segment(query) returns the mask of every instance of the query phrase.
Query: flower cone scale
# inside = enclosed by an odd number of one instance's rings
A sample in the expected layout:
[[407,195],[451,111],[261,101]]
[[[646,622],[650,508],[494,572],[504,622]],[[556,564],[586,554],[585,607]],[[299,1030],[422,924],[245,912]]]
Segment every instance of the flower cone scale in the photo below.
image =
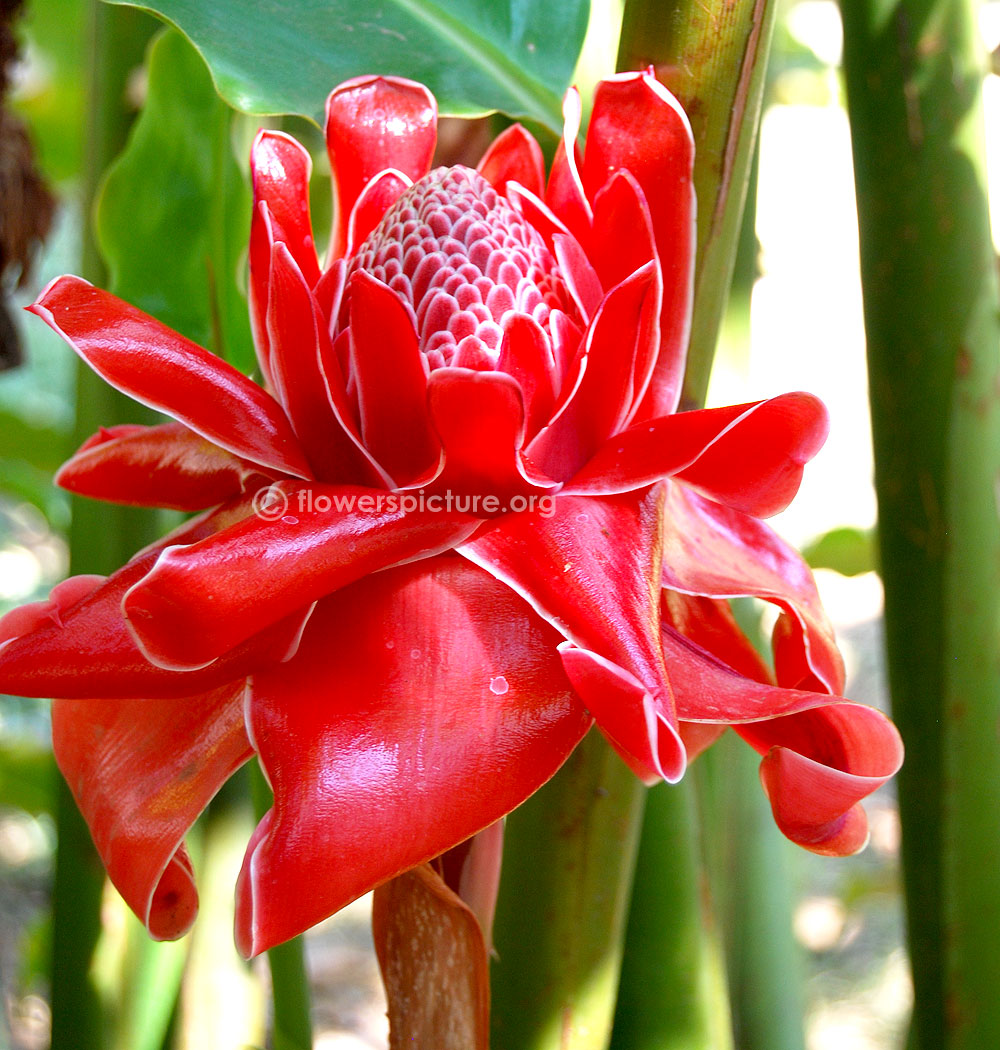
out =
[[[784,509],[828,430],[823,404],[804,392],[728,408],[676,413],[690,316],[694,228],[691,132],[681,108],[649,72],[614,76],[599,85],[585,150],[578,149],[579,98],[566,96],[567,130],[547,181],[536,141],[518,125],[496,139],[478,168],[429,169],[436,136],[436,102],[418,83],[374,76],[344,83],[329,96],[326,130],[336,200],[329,258],[318,260],[308,208],[309,154],[287,135],[263,130],[254,142],[249,302],[262,386],[124,302],[72,276],[55,279],[31,308],[110,383],[176,422],[102,430],[59,471],[58,482],[81,496],[202,513],[105,580],[85,577],[0,620],[0,691],[54,697],[55,751],[112,879],[155,938],[179,937],[193,921],[198,901],[182,836],[214,793],[239,764],[256,756],[274,792],[274,803],[253,834],[237,886],[236,943],[248,957],[301,932],[362,893],[445,852],[498,820],[550,778],[594,722],[641,778],[678,780],[692,754],[730,725],[763,755],[762,780],[781,830],[812,851],[840,854],[861,848],[867,828],[859,801],[895,772],[902,757],[897,733],[881,714],[843,699],[843,666],[808,568],[760,518]],[[779,606],[774,676],[752,655],[724,600],[753,594]]]

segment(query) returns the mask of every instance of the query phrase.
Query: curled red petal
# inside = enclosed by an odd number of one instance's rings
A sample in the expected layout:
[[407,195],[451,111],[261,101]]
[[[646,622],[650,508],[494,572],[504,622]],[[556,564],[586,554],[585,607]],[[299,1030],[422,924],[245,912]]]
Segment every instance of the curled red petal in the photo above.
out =
[[348,242],[345,254],[349,257],[355,254],[368,236],[378,225],[387,211],[409,187],[413,185],[413,181],[403,173],[392,169],[386,169],[370,180],[354,204],[349,218],[348,229]]
[[243,720],[241,684],[168,704],[141,700],[76,699],[55,701],[52,710],[53,749],[58,764],[86,820],[106,870],[119,892],[156,940],[175,939],[185,933],[194,920],[198,903],[192,868],[183,845],[183,837],[222,784],[252,753]]
[[283,410],[267,393],[227,363],[122,300],[76,277],[63,276],[50,283],[30,309],[63,337],[90,366],[110,384],[140,402],[174,417],[213,443],[251,462],[301,477],[309,477],[308,466]]
[[414,182],[428,172],[436,141],[437,108],[435,99],[424,85],[403,78],[374,76],[357,78],[343,83],[332,92],[327,101],[325,131],[334,189],[334,219],[330,250],[331,260],[344,256],[347,244],[349,215],[364,188],[373,177],[387,168],[396,168]]
[[278,482],[257,496],[258,513],[196,544],[169,547],[161,552],[154,567],[124,595],[123,608],[130,627],[146,656],[158,665],[175,671],[204,667],[254,634],[360,577],[396,564],[428,557],[463,541],[475,529],[478,519],[441,509],[414,509],[403,494],[356,487]]
[[771,516],[787,506],[799,488],[804,466],[820,450],[828,432],[828,416],[822,401],[807,393],[789,393],[756,403],[684,412],[643,422],[610,437],[566,487],[570,492],[607,493],[642,487],[672,475],[714,500],[757,517]]
[[556,367],[552,346],[540,326],[527,315],[514,313],[503,322],[504,332],[496,368],[514,378],[520,387],[525,407],[525,426],[527,439],[533,437],[550,418],[555,404]]
[[0,620],[0,691],[23,696],[85,698],[97,696],[117,698],[140,697],[177,698],[242,678],[262,664],[285,660],[294,652],[309,609],[304,608],[248,640],[205,669],[181,675],[152,665],[139,649],[125,623],[121,608],[123,595],[151,569],[160,550],[172,542],[193,542],[236,520],[231,507],[191,522],[158,544],[142,552],[106,580],[100,577],[74,577],[55,587],[49,600],[13,610]]
[[[267,324],[274,382],[308,458],[314,474],[320,479],[342,483],[377,484],[380,479],[350,425],[344,423],[346,408],[330,395],[340,384],[339,367],[334,362],[325,320],[305,279],[285,245],[277,242],[272,251]],[[337,373],[330,375],[331,364]]]
[[251,223],[249,254],[249,298],[250,316],[258,357],[266,377],[270,381],[270,351],[265,325],[265,316],[269,297],[268,288],[271,246],[275,239],[285,241],[311,288],[318,282],[320,274],[309,209],[309,182],[311,171],[311,159],[307,151],[291,136],[277,131],[263,129],[258,132],[252,147],[250,164],[254,199]]
[[184,511],[200,510],[223,502],[239,494],[250,477],[260,475],[259,468],[208,441],[181,423],[168,423],[155,426],[116,428],[94,435],[60,469],[53,480],[63,488],[82,496],[129,505],[169,508]]
[[[616,497],[553,497],[548,511],[503,516],[458,550],[518,593],[575,648],[562,653],[567,669],[601,728],[603,713],[610,715],[608,737],[621,750],[635,740],[634,765],[646,776],[657,768],[650,751],[672,780],[681,775],[685,756],[675,733],[676,719],[660,642],[659,593],[663,499],[658,487]],[[646,732],[645,696],[651,697],[647,708],[665,728]],[[627,694],[634,708],[622,715],[615,707]],[[628,719],[628,735],[619,726]],[[592,694],[604,690],[604,699]]]
[[500,134],[491,144],[477,166],[479,173],[500,193],[506,195],[508,182],[514,181],[540,198],[544,192],[545,180],[544,160],[541,148],[535,138],[520,123],[515,123]]
[[551,170],[545,197],[546,203],[585,248],[589,248],[591,228],[593,219],[591,205],[584,190],[580,172],[580,153],[577,142],[582,120],[582,112],[579,92],[571,87],[563,98],[564,127]]
[[580,363],[582,374],[571,394],[548,426],[537,435],[528,447],[528,454],[546,473],[561,480],[571,478],[590,460],[605,441],[626,423],[632,404],[634,362],[652,335],[659,290],[656,269],[650,265],[638,271],[607,295],[588,329],[584,353]]
[[593,200],[614,172],[627,168],[642,189],[650,211],[662,274],[664,291],[660,319],[660,352],[646,401],[639,416],[656,417],[675,411],[680,393],[689,331],[693,286],[695,245],[695,200],[692,180],[694,143],[689,121],[675,98],[649,72],[620,74],[602,81],[595,92],[594,106],[588,130],[582,178],[588,197]]
[[349,280],[352,371],[356,382],[362,439],[367,449],[399,487],[435,476],[440,468],[441,448],[430,421],[427,399],[427,373],[411,315],[399,297],[383,283],[363,271],[356,271]]
[[521,802],[554,773],[589,727],[591,721],[571,692],[555,650],[559,636],[510,591],[460,558],[443,557],[373,575],[321,602],[295,659],[277,673],[254,676],[247,709],[251,735],[274,793],[274,803],[250,843],[237,890],[237,943],[245,956],[255,954],[307,928],[367,890],[467,839]]
[[450,367],[433,370],[428,381],[428,403],[434,427],[440,437],[444,455],[444,466],[429,491],[484,494],[498,505],[491,510],[484,508],[487,514],[508,509],[512,497],[551,491],[557,483],[533,470],[521,453],[524,434],[524,408],[520,386],[514,378],[502,372],[486,372]]
[[[755,595],[779,606],[787,615],[791,637],[787,640],[783,659],[776,661],[777,678],[782,685],[839,694],[843,692],[844,676],[843,664],[831,626],[820,601],[810,569],[798,553],[760,520],[709,500],[677,483],[665,482],[667,494],[662,534],[663,548],[663,586],[684,593],[719,598]],[[807,674],[790,675],[782,666],[796,654]]]

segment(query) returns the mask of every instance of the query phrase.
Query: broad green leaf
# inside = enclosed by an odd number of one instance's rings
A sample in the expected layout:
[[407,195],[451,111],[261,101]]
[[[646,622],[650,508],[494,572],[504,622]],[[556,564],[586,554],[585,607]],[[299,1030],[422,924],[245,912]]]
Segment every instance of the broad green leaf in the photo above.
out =
[[178,32],[165,31],[154,40],[149,53],[149,84],[147,100],[124,151],[110,168],[97,205],[97,239],[110,271],[112,291],[197,342],[243,367],[252,361],[247,305],[238,281],[248,240],[251,204],[248,186],[237,164],[231,142],[232,111],[215,95],[210,76],[198,54]]
[[341,81],[364,74],[394,74],[423,82],[435,93],[443,114],[472,116],[498,109],[513,116],[533,118],[557,131],[561,126],[560,99],[570,80],[585,33],[589,8],[587,0],[374,0],[272,0],[248,5],[240,0],[157,0],[142,5],[180,28],[206,58],[222,96],[239,109],[260,113],[298,113],[321,121],[325,96]]
[[811,567],[832,569],[846,576],[853,576],[878,569],[874,531],[841,526],[826,533],[804,548],[803,555]]

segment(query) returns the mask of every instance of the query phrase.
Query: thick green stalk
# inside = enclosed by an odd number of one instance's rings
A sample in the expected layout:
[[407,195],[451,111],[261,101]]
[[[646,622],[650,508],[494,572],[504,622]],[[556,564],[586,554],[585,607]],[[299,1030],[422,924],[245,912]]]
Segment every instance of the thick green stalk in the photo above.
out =
[[791,851],[796,849],[778,831],[758,778],[759,755],[730,732],[698,760],[694,772],[710,841],[708,868],[725,950],[735,1043],[742,1050],[805,1050],[805,1008],[801,952],[792,934]]
[[729,1050],[733,1048],[722,954],[702,885],[697,815],[692,779],[677,785],[659,785],[648,792],[630,914],[611,1050]]
[[591,732],[553,779],[508,818],[505,835],[503,869],[494,932],[497,957],[492,968],[492,1050],[603,1050],[608,1045],[645,790],[596,730]]
[[845,29],[845,61],[857,189],[889,666],[894,715],[908,750],[899,782],[909,937],[915,987],[913,1045],[921,1050],[967,1050],[1000,1044],[1000,765],[996,728],[1000,717],[1000,548],[995,487],[998,468],[998,348],[1000,305],[987,211],[981,102],[984,60],[976,41],[974,6],[967,0],[841,0]]
[[635,0],[626,3],[618,59],[618,69],[638,69],[653,64],[659,77],[681,101],[690,119],[696,145],[694,182],[698,203],[698,228],[695,273],[695,299],[683,407],[697,407],[703,404],[719,331],[728,298],[738,237],[757,131],[776,6],[773,0],[734,0],[707,4],[698,0]]
[[[301,936],[269,949],[267,956],[271,977],[273,1012],[273,1050],[310,1050],[312,1042],[311,1004],[303,941]],[[259,768],[254,763],[249,771],[255,812],[258,819],[262,818],[271,806],[271,793]]]
[[[66,786],[60,781],[57,821],[58,843],[53,890],[53,940],[51,970],[52,1050],[99,1050],[106,1045],[102,1009],[89,970],[100,927],[99,912],[104,876],[86,827]],[[100,174],[122,146],[132,114],[125,102],[127,78],[139,63],[153,22],[141,12],[109,9],[94,0],[89,42],[90,92],[86,166],[82,196],[84,215],[89,216]],[[71,566],[73,573],[108,573],[119,567],[132,553],[153,538],[148,517],[127,509],[74,499],[70,543]],[[121,421],[122,398],[83,366],[78,372],[76,437],[79,443],[101,426]],[[83,275],[98,282],[104,274],[88,224],[84,222]]]

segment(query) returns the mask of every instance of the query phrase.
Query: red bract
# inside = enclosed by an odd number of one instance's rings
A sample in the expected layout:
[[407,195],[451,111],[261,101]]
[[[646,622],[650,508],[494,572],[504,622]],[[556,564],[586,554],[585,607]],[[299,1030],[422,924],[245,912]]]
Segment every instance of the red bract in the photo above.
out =
[[[237,891],[237,941],[248,956],[301,931],[363,892],[467,839],[519,804],[554,773],[593,722],[642,779],[680,779],[687,756],[730,725],[763,755],[762,779],[782,831],[811,850],[840,854],[861,848],[867,831],[859,801],[895,771],[902,755],[895,729],[877,712],[842,700],[842,664],[808,568],[760,519],[785,507],[828,429],[823,405],[802,392],[736,407],[676,413],[690,312],[694,212],[691,133],[683,111],[650,74],[623,74],[599,85],[584,154],[578,152],[579,99],[567,96],[567,132],[546,182],[538,144],[519,126],[498,137],[477,169],[429,168],[436,137],[436,103],[419,84],[372,77],[345,83],[329,97],[327,131],[336,200],[331,259],[319,265],[308,210],[309,155],[288,135],[262,130],[253,147],[254,210],[250,249],[250,306],[263,387],[134,308],[72,276],[53,281],[32,308],[110,383],[178,422],[102,430],[60,470],[64,488],[111,501],[206,511],[104,581],[82,577],[0,622],[0,689],[54,696],[55,751],[115,884],[156,937],[179,936],[193,919],[197,897],[181,838],[206,802],[237,766],[256,753],[274,791],[274,804],[252,837]],[[735,626],[724,598],[755,594],[779,606],[773,679]]]

